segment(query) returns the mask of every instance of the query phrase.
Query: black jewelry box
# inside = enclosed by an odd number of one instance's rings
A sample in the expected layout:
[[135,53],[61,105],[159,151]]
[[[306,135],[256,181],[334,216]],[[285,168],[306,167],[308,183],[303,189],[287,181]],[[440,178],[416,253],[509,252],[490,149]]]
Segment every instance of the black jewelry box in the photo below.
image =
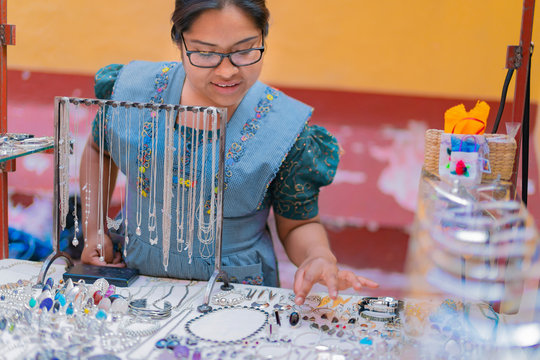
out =
[[70,278],[75,282],[82,279],[87,283],[91,284],[100,278],[105,278],[109,283],[118,287],[128,287],[134,282],[139,275],[139,271],[137,269],[127,268],[122,268],[90,265],[86,264],[77,264],[66,271],[63,275],[63,279],[66,280]]

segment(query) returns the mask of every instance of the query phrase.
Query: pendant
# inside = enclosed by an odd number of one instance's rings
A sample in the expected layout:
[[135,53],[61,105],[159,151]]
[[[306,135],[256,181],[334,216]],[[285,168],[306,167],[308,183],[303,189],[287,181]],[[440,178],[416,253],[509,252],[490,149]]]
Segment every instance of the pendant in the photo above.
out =
[[113,228],[114,230],[118,230],[123,220],[121,219],[115,220],[108,217],[106,217],[107,226],[109,229]]
[[252,308],[261,309],[263,309],[269,307],[269,303],[263,303],[253,302],[251,305]]

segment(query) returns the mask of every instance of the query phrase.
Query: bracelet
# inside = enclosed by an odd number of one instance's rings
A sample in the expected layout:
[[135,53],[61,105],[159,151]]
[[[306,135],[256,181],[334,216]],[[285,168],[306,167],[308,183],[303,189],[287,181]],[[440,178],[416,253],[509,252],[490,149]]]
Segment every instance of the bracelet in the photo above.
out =
[[[283,358],[289,355],[290,351],[288,347],[284,347],[280,344],[274,345],[276,344],[268,344],[266,345],[258,346],[256,354],[263,359],[276,359]],[[265,354],[263,350],[269,351],[271,353]],[[278,350],[278,354],[274,354],[273,352],[275,351]]]
[[[214,305],[225,306],[233,306],[237,305],[241,303],[246,299],[244,295],[240,292],[235,290],[232,290],[228,291],[223,291],[215,294],[212,298],[212,302]],[[235,297],[228,298],[227,296],[229,295],[238,295]]]
[[395,299],[391,297],[366,297],[362,299],[362,301],[358,302],[358,311],[361,312],[365,310],[369,310],[373,312],[390,313],[395,313],[400,310],[403,306],[403,301]]
[[365,319],[377,322],[393,322],[398,317],[394,314],[380,313],[366,310],[361,312],[360,315]]
[[150,309],[146,308],[146,299],[142,299],[140,300],[136,300],[130,301],[128,306],[130,313],[136,316],[149,318],[159,320],[157,319],[162,319],[170,317],[172,309],[172,305],[169,302],[165,301],[163,309]]
[[[161,327],[159,322],[156,321],[142,322],[129,321],[122,329],[125,335],[132,337],[146,337],[155,334]],[[133,329],[133,327],[139,327],[143,324],[143,328],[137,329],[138,328]]]
[[395,313],[397,310],[397,308],[391,307],[388,306],[375,303],[373,304],[367,303],[369,304],[364,305],[364,308],[371,311],[385,313]]
[[320,344],[328,347],[331,349],[337,349],[341,351],[349,351],[355,349],[355,344],[342,340],[344,339],[334,338],[326,338],[321,341]]
[[[311,332],[313,331],[309,331],[303,333],[296,336],[293,342],[294,345],[300,347],[311,347],[319,343],[321,337],[321,333]],[[307,336],[311,336],[309,337],[315,338],[313,340],[304,344],[299,340],[304,338]]]

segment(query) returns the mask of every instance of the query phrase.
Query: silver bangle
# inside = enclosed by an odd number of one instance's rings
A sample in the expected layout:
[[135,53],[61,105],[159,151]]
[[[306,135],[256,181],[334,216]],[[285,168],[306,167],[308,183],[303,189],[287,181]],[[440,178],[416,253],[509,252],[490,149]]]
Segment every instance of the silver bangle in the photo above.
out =
[[369,303],[364,306],[364,308],[368,310],[376,312],[387,313],[394,313],[398,310],[397,307],[391,307],[386,305],[374,303],[374,304]]
[[377,312],[366,310],[367,311],[363,311],[359,314],[365,319],[370,320],[376,322],[391,322],[395,321],[398,317],[394,314],[390,313],[385,313]]
[[[257,347],[257,349],[256,354],[263,359],[278,359],[287,357],[290,353],[290,350],[288,346],[284,348],[282,344],[276,343],[278,344],[267,344]],[[279,354],[275,355],[271,353],[267,354],[264,354],[264,349],[269,350],[279,350],[283,351],[283,354]]]
[[[130,321],[122,327],[122,332],[126,335],[130,337],[146,337],[155,334],[161,327],[159,322],[157,321],[140,322],[136,321]],[[139,329],[136,327],[142,327],[143,327]]]

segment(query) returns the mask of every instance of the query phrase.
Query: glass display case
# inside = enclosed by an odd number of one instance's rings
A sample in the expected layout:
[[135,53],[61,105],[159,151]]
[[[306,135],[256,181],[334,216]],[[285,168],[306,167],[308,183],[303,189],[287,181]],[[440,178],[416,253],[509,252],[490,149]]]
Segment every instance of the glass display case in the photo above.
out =
[[466,188],[458,182],[450,183],[442,181],[436,176],[424,171],[420,180],[418,207],[410,243],[407,262],[407,272],[411,279],[410,298],[402,313],[403,333],[413,341],[422,344],[420,353],[427,358],[438,358],[444,354],[445,358],[494,358],[533,358],[540,355],[535,349],[540,343],[539,305],[537,297],[540,274],[539,253],[539,235],[533,220],[520,200],[512,197],[513,192],[510,183],[497,181]]

